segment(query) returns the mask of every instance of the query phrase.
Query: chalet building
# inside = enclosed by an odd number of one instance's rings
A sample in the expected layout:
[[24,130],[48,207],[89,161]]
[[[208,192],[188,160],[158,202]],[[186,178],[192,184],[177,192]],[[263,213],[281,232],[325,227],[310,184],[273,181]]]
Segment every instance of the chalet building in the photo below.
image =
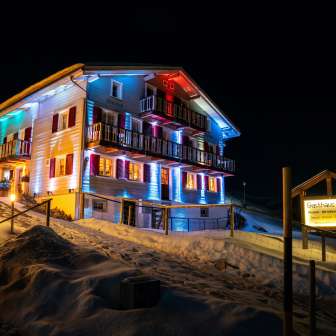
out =
[[[52,207],[59,207],[74,218],[93,216],[96,212],[105,213],[105,218],[118,222],[119,211],[101,203],[94,195],[115,199],[125,198],[136,200],[139,204],[146,201],[171,204],[192,203],[225,203],[225,178],[235,173],[235,162],[225,157],[225,147],[226,141],[241,134],[233,124],[199,87],[183,69],[174,67],[136,66],[90,66],[75,64],[33,85],[0,105],[0,179],[3,193],[8,185],[18,194],[29,194],[38,199],[53,197]],[[83,192],[92,195],[83,201]]]

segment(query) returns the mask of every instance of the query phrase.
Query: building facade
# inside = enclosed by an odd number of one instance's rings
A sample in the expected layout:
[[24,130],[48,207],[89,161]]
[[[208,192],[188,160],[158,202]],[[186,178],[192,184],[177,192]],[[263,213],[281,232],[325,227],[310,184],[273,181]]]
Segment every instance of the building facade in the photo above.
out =
[[[234,174],[235,168],[234,161],[225,157],[225,141],[240,135],[237,129],[182,68],[146,66],[142,67],[92,66],[77,64],[57,73],[36,84],[4,102],[0,106],[0,176],[3,191],[9,185],[18,194],[26,193],[37,198],[53,197],[52,207],[58,207],[75,218],[105,212],[105,218],[118,221],[119,212],[116,206],[101,204],[94,194],[118,200],[129,199],[138,203],[147,202],[166,204],[201,204],[225,202],[225,178]],[[91,195],[83,201],[83,193]]]

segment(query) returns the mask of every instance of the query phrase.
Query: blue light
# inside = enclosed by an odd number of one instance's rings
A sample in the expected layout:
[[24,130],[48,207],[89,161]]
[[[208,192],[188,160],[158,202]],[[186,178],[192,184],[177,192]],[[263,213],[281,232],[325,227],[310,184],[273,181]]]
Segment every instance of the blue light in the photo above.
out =
[[94,102],[91,100],[87,100],[87,115],[88,125],[92,125],[93,121],[93,114]]
[[221,188],[220,195],[220,203],[223,204],[225,203],[225,185],[224,181],[225,183],[224,177],[220,177],[220,184]]
[[207,203],[205,195],[205,178],[204,173],[199,174],[201,175],[201,191],[200,204],[207,204]]
[[125,115],[125,129],[130,130],[132,130],[132,117],[130,113],[126,112]]
[[149,194],[148,193],[148,198],[152,200],[160,200],[160,165],[159,165],[155,163],[150,163],[150,182],[148,186]]
[[174,201],[178,202],[182,202],[181,195],[181,187],[182,189],[181,182],[181,168],[173,168],[172,171],[172,190],[173,194],[172,197]]

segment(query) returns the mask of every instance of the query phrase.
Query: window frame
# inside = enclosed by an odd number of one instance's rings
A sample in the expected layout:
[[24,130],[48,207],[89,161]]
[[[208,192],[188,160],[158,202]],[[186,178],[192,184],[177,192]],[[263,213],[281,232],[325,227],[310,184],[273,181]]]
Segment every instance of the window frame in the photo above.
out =
[[[196,174],[188,172],[187,171],[187,176],[186,180],[187,178],[186,185],[186,190],[193,190],[193,191],[197,190],[197,187]],[[192,177],[193,185],[191,188],[189,185],[189,176],[191,176]]]
[[[64,154],[65,155],[60,155],[55,157],[55,177],[62,177],[67,176],[66,173],[66,155]],[[60,172],[60,164],[61,160],[64,160],[64,174],[61,175]]]
[[[136,182],[141,182],[141,168],[140,163],[132,161],[129,162],[129,163],[128,180]],[[133,178],[134,174],[134,166],[138,167],[138,168],[137,175],[138,173],[137,179],[135,179]],[[132,178],[131,175],[131,167],[133,167],[132,172]]]
[[[111,79],[111,83],[110,96],[117,99],[122,100],[123,98],[123,83],[118,81],[114,79]],[[114,96],[113,91],[114,84],[117,84],[118,88],[117,93],[118,91],[117,96]]]
[[[69,109],[64,109],[66,110],[59,111],[58,114],[58,125],[57,132],[59,132],[65,130],[69,128],[68,123],[69,125]],[[66,117],[66,126],[65,128],[61,128],[62,122],[65,115]]]
[[[208,191],[211,192],[217,192],[217,178],[213,176],[209,176],[208,179]],[[211,190],[210,185],[211,187],[211,182],[209,181],[213,181],[213,185],[214,189],[213,187],[214,190]]]
[[[99,176],[108,177],[112,177],[113,175],[113,161],[114,160],[103,157],[100,157],[99,160]],[[108,176],[106,173],[106,162],[109,161],[110,163],[110,173]],[[101,174],[101,163],[103,160],[103,174]]]

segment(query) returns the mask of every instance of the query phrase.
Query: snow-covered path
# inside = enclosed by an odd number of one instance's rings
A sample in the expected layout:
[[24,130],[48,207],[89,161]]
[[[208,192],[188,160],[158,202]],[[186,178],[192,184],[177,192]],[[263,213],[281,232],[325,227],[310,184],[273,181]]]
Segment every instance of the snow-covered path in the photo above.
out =
[[[224,261],[212,262],[207,262],[187,259],[149,248],[137,243],[122,239],[86,226],[73,222],[51,219],[51,226],[59,235],[79,246],[85,248],[93,249],[113,259],[121,261],[127,265],[135,267],[144,273],[158,278],[168,287],[196,296],[209,304],[214,310],[219,309],[223,304],[231,303],[235,306],[251,307],[265,311],[274,312],[280,317],[282,305],[282,292],[274,283],[257,280],[252,274],[242,272],[234,267],[227,266]],[[308,331],[307,306],[308,298],[296,295],[295,300],[295,317],[296,329],[302,335],[306,335]],[[318,311],[318,324],[324,326],[324,335],[332,335],[332,326],[336,327],[334,312],[325,309]],[[18,231],[26,230],[30,225],[39,224],[44,216],[34,213],[17,221],[16,227]]]

